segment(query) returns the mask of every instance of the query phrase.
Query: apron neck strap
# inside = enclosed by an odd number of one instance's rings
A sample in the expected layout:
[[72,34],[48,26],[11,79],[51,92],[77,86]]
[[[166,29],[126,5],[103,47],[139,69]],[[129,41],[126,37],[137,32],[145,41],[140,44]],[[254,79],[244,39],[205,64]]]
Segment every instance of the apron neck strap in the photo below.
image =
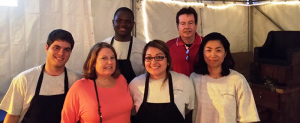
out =
[[[170,73],[171,72],[167,72],[168,79],[169,85],[169,91],[170,99],[170,103],[174,103],[174,97],[173,88],[172,77]],[[143,103],[146,103],[147,101],[149,87],[149,83],[150,75],[148,72],[146,75],[146,79],[144,93]]]
[[[41,73],[40,73],[36,89],[35,94],[35,95],[39,95],[41,86],[43,79],[45,67],[46,64],[45,63],[42,67]],[[64,79],[64,94],[67,94],[69,88],[68,87],[68,79],[66,67],[64,69],[65,76]]]
[[[127,60],[130,60],[131,51],[132,47],[133,37],[131,36],[130,44],[129,47],[127,56]],[[111,44],[113,47],[114,38],[114,36],[111,40],[110,46]]]

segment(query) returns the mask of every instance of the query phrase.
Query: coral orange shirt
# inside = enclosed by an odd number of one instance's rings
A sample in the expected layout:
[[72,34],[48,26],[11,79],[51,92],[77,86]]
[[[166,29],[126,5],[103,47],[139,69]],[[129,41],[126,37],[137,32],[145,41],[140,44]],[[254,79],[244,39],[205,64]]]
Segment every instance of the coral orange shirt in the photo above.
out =
[[[61,123],[76,123],[78,120],[82,123],[99,123],[100,121],[98,111],[98,107],[95,89],[93,81],[88,79],[83,78],[74,83],[74,84],[70,89],[67,94],[62,112],[62,116]],[[131,111],[133,104],[132,98],[130,94],[128,84],[122,74],[116,80],[116,85],[111,88],[103,88],[97,87],[100,105],[100,110],[102,114],[102,123],[130,123],[130,119]]]

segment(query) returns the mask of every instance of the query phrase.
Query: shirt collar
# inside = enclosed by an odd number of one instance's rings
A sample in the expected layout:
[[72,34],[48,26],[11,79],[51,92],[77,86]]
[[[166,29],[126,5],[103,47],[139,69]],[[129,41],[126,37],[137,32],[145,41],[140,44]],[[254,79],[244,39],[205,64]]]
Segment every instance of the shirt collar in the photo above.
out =
[[[201,41],[202,43],[202,39],[196,32],[195,35],[195,41],[193,42],[193,46],[195,44],[196,45],[200,45]],[[178,38],[177,36],[176,42],[176,46],[181,46],[185,45],[180,35]]]

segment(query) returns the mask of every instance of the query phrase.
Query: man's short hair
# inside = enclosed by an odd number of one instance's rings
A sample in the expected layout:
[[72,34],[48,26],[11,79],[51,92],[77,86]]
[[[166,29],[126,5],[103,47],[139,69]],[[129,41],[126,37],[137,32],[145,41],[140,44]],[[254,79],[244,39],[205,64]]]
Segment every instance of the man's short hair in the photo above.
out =
[[194,8],[190,7],[187,8],[183,8],[177,12],[176,19],[177,26],[179,23],[179,16],[185,14],[193,14],[194,15],[195,23],[196,24],[197,24],[198,18],[198,16]]
[[130,13],[132,16],[133,21],[134,19],[134,15],[131,9],[130,9],[126,7],[122,7],[118,9],[117,9],[115,13],[114,12],[114,16],[113,21],[118,12],[123,11]]
[[71,47],[71,51],[73,49],[74,45],[74,40],[71,33],[65,30],[61,29],[58,29],[54,30],[48,35],[47,44],[49,48],[50,46],[54,41],[59,40],[65,41],[69,43],[70,43]]

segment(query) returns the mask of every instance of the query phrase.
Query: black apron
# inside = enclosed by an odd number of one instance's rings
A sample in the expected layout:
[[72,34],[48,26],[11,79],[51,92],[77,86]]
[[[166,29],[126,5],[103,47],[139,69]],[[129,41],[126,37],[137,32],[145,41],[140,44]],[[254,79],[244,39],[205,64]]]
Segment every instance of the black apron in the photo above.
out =
[[24,117],[22,121],[22,123],[60,123],[61,119],[61,113],[63,106],[63,102],[64,104],[65,97],[68,91],[68,79],[66,67],[64,70],[65,74],[64,85],[64,94],[56,95],[39,95],[40,89],[42,84],[45,66],[45,63],[42,67],[42,70],[39,77],[38,82],[36,89],[35,94],[31,101],[30,106]]
[[[130,45],[129,48],[127,56],[127,59],[121,60],[117,60],[119,69],[120,69],[121,73],[126,79],[128,84],[132,81],[130,80],[133,80],[136,76],[132,68],[131,61],[130,63],[130,58],[132,46],[133,38],[131,37]],[[114,38],[114,36],[111,41],[111,44],[109,44],[113,46]]]
[[169,85],[170,103],[148,103],[147,101],[149,86],[149,77],[151,76],[147,72],[145,85],[144,96],[143,101],[136,115],[136,116],[139,121],[139,123],[184,123],[184,119],[182,115],[178,109],[174,101],[173,87],[171,74],[168,72]]

